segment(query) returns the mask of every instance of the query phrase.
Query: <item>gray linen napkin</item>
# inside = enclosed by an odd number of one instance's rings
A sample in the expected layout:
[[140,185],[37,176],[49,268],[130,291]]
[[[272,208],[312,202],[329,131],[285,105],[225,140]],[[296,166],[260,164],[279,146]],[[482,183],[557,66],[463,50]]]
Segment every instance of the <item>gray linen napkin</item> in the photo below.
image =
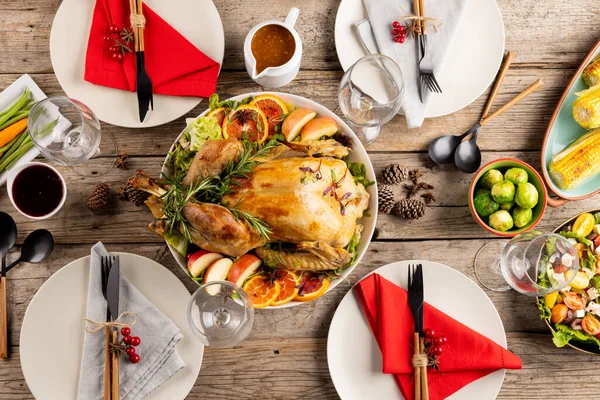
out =
[[[356,29],[364,43],[372,42],[372,38],[366,37],[373,32],[375,40],[382,54],[386,55],[395,60],[401,68],[405,82],[405,96],[402,108],[406,117],[409,128],[418,127],[422,125],[428,107],[434,95],[426,90],[423,104],[420,99],[418,89],[418,80],[417,40],[408,37],[404,44],[395,43],[391,34],[392,22],[398,18],[408,13],[412,14],[412,0],[364,0],[368,15],[371,29],[367,28],[363,21],[356,21],[363,26]],[[440,75],[449,45],[462,16],[465,5],[468,0],[425,0],[425,14],[429,17],[440,18],[443,22],[438,33],[434,32],[432,25],[428,24],[428,51],[433,54],[434,75]],[[472,62],[472,60],[465,60],[465,62]]]
[[[120,361],[120,396],[122,400],[139,400],[147,396],[185,366],[175,347],[183,337],[178,327],[142,294],[121,274],[120,281],[120,310],[134,312],[137,317],[137,322],[132,328],[133,335],[140,337],[142,342],[137,348],[142,360],[137,364],[132,364],[123,356]],[[85,333],[79,383],[78,400],[95,400],[103,398],[105,336],[104,330],[94,333]],[[107,305],[102,294],[101,285],[100,256],[108,255],[104,245],[100,242],[93,246],[91,251],[89,285],[86,317],[96,321],[105,321]]]

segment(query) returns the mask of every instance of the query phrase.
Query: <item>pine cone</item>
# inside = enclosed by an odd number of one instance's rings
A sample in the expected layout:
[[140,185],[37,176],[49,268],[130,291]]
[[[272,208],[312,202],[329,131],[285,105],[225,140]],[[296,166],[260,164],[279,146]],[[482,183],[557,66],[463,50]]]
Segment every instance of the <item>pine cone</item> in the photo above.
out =
[[94,187],[87,199],[87,207],[94,213],[101,210],[105,208],[108,203],[109,198],[110,194],[110,187],[105,183],[97,183]]
[[403,199],[396,203],[393,208],[392,211],[393,214],[403,217],[405,219],[417,219],[423,216],[425,212],[425,204],[421,200],[415,199]]
[[119,196],[121,200],[127,200],[131,202],[138,207],[142,206],[146,200],[150,197],[150,194],[141,190],[136,189],[128,182],[120,187],[120,191]]
[[382,172],[383,181],[387,184],[395,184],[399,183],[403,181],[407,178],[409,173],[409,169],[398,164],[390,164],[383,169]]
[[378,186],[379,208],[380,211],[386,214],[390,213],[394,205],[394,197],[393,193],[391,189],[388,185],[381,185],[383,186]]

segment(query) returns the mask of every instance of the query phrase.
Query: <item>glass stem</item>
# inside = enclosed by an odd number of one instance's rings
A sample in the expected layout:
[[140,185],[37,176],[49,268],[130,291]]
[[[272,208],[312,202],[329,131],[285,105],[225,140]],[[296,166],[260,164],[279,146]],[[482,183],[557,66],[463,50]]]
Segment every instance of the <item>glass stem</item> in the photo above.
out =
[[380,126],[376,126],[368,127],[362,126],[355,124],[348,120],[348,124],[360,140],[365,147],[372,143],[376,140],[380,133]]

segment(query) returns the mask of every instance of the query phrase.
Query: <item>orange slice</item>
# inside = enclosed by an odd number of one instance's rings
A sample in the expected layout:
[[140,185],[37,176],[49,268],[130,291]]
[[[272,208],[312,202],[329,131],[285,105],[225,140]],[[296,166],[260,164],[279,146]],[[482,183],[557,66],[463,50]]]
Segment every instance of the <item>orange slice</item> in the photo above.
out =
[[225,107],[221,107],[213,110],[206,115],[209,118],[215,118],[220,127],[221,126],[222,126],[224,120],[227,115],[230,111],[230,109]]
[[288,112],[288,108],[282,99],[274,95],[268,94],[256,96],[249,104],[260,108],[266,116],[269,124],[269,133],[273,136],[276,126],[280,126]]
[[315,274],[311,273],[304,273],[300,278],[299,291],[294,300],[302,302],[310,301],[315,299],[321,296],[326,293],[329,287],[330,281],[326,278],[322,278]]
[[298,278],[293,272],[284,270],[278,270],[275,274],[275,279],[280,285],[280,293],[271,306],[277,306],[285,304],[291,302],[295,298],[298,293]]
[[223,137],[228,138],[230,137],[239,139],[245,136],[248,140],[260,143],[265,141],[269,132],[269,128],[267,118],[263,112],[257,107],[250,105],[241,105],[235,110],[231,111],[223,121],[222,128]]
[[269,281],[264,275],[256,275],[245,282],[243,288],[250,298],[254,308],[263,308],[272,304],[278,296],[280,292],[280,284],[276,281]]

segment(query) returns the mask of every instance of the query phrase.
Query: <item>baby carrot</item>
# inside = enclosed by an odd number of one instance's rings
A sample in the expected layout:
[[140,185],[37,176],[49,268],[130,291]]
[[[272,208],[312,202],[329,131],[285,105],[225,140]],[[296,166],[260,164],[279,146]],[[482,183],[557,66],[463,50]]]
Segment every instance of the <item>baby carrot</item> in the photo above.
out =
[[16,137],[27,128],[28,124],[28,118],[24,118],[11,125],[0,131],[0,147],[4,146]]

